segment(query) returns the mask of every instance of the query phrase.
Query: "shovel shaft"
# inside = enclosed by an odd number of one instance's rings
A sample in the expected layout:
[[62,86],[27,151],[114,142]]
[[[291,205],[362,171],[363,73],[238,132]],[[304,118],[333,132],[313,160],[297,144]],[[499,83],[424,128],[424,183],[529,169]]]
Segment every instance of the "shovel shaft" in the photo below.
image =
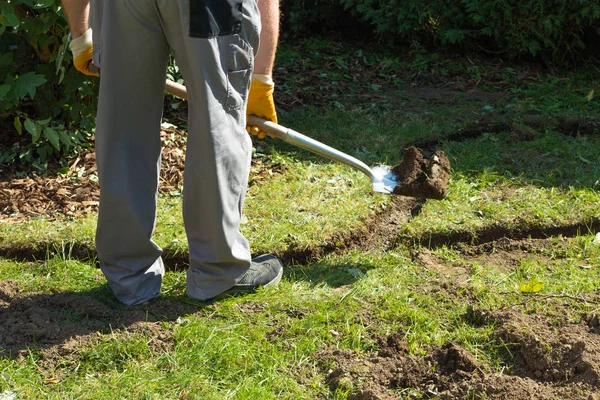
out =
[[292,145],[311,152],[328,159],[342,163],[362,172],[372,179],[375,179],[373,172],[370,167],[361,161],[351,156],[331,147],[311,138],[293,130],[255,116],[251,115],[248,118],[248,124],[252,126],[257,126],[260,130],[265,132],[272,136]]
[[177,83],[170,80],[166,80],[166,89],[165,87],[166,92],[171,94],[182,99],[186,100],[188,99],[186,87],[183,85]]
[[[252,115],[248,116],[248,124],[252,126],[257,126],[262,131],[267,133],[271,136],[290,144],[334,161],[340,162],[364,173],[373,180],[376,179],[371,168],[361,161],[351,156],[295,131],[277,124]],[[183,99],[187,99],[187,90],[183,85],[167,80],[166,83],[166,91],[171,94]]]

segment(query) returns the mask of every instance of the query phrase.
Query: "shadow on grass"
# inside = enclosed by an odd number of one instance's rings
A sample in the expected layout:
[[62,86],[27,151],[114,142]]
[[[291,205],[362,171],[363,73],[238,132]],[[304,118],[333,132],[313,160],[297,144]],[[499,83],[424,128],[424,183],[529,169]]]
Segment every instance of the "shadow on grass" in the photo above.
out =
[[[55,293],[22,293],[19,284],[13,281],[0,282],[0,357],[20,361],[31,358],[39,368],[53,370],[57,368],[76,368],[82,371],[103,369],[115,364],[117,368],[129,358],[136,356],[136,351],[146,354],[148,350],[164,353],[175,345],[174,328],[188,323],[188,315],[205,315],[209,319],[214,311],[213,304],[218,302],[197,302],[183,295],[179,296],[162,295],[151,303],[133,307],[122,306],[114,297],[108,285],[104,284],[87,291],[77,292],[70,291]],[[343,288],[358,279],[360,272],[357,266],[354,274],[348,272],[348,266],[342,265],[329,266],[321,264],[307,268],[292,268],[286,271],[286,279],[308,281],[315,285],[324,283],[334,288]],[[240,301],[244,302],[244,296],[238,296]]]
[[69,352],[70,342],[78,346],[98,339],[97,333],[114,333],[118,331],[137,332],[145,329],[151,331],[154,325],[166,322],[177,323],[182,317],[202,310],[207,304],[194,301],[184,296],[175,296],[163,295],[148,304],[132,307],[127,307],[118,302],[106,283],[87,291],[78,292],[40,293],[23,293],[19,283],[14,281],[1,281],[0,289],[0,357],[18,357],[30,349],[41,350],[55,346],[59,351]]
[[[183,324],[188,315],[214,311],[212,306],[228,298],[204,302],[196,301],[181,293],[180,288],[171,289],[171,292],[161,294],[157,299],[142,305],[131,307],[124,306],[116,299],[107,282],[85,291],[68,291],[52,293],[28,293],[19,282],[10,280],[0,282],[0,357],[21,358],[32,352],[37,353],[51,352],[62,357],[71,355],[74,348],[83,349],[95,345],[99,341],[123,336],[122,340],[127,341],[134,335],[150,336],[158,341],[171,341],[163,335],[172,335],[172,329],[165,329],[164,324]],[[362,277],[371,266],[354,264],[330,264],[325,261],[303,266],[295,264],[285,268],[285,280],[295,282],[308,282],[313,286],[326,285],[332,288],[340,288],[350,285]],[[244,295],[235,296],[243,301]]]
[[284,278],[289,281],[294,282],[306,282],[313,286],[326,285],[332,288],[338,288],[351,285],[365,275],[367,271],[373,268],[373,266],[353,263],[335,264],[330,264],[326,262],[318,262],[308,265],[291,265],[286,267]]

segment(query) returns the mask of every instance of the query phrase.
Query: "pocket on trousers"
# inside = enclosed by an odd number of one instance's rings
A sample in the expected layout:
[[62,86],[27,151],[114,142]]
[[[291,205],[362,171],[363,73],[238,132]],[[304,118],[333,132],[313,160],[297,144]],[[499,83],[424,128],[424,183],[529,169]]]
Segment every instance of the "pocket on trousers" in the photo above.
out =
[[243,0],[190,0],[190,27],[189,36],[197,38],[209,38],[240,33],[242,28],[242,24],[243,16],[242,12],[243,6]]
[[250,85],[253,68],[253,64],[254,52],[250,45],[238,35],[234,33],[230,38],[228,46],[227,63],[227,71],[228,85],[226,107],[229,111],[241,109],[245,103]]

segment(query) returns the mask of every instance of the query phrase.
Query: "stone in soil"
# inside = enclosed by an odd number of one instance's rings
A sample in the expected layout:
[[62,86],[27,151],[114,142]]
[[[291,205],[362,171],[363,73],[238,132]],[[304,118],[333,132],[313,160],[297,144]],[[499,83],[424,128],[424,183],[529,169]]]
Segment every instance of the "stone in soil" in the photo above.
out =
[[418,198],[425,198],[441,200],[445,197],[448,187],[450,175],[450,163],[448,157],[441,151],[436,151],[430,159],[427,159],[420,150],[415,147],[409,147],[404,150],[404,158],[400,164],[392,168],[392,172],[396,174],[400,181],[400,184],[396,186],[393,192],[395,194]]

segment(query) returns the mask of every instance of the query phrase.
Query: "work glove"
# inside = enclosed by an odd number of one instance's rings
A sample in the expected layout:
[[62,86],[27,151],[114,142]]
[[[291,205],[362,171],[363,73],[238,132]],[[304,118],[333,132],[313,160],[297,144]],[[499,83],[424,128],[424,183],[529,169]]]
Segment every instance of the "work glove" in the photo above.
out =
[[98,69],[93,66],[92,57],[93,50],[92,41],[92,29],[90,28],[82,35],[72,40],[69,44],[69,46],[73,55],[73,62],[76,69],[83,74],[90,76],[99,76]]
[[[274,83],[270,75],[253,74],[248,99],[246,114],[247,116],[252,115],[277,123],[277,117],[273,97],[274,87]],[[267,133],[262,131],[257,126],[247,126],[246,128],[249,134],[258,136],[259,140],[267,136]]]

